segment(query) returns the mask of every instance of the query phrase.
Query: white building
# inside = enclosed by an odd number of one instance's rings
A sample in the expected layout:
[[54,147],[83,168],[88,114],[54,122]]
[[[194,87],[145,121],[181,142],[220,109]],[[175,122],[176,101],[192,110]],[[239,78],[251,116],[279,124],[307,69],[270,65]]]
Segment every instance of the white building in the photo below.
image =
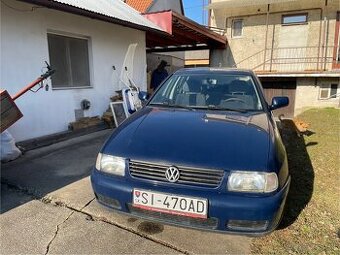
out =
[[161,29],[120,0],[85,0],[81,1],[73,0],[59,0],[53,1],[31,0],[25,1],[1,0],[1,88],[7,90],[12,96],[40,75],[45,61],[49,62],[57,71],[53,78],[48,80],[49,90],[42,90],[34,94],[29,92],[15,101],[25,116],[8,129],[17,141],[21,141],[64,131],[68,129],[68,124],[75,120],[75,114],[80,108],[80,102],[84,99],[91,101],[91,108],[83,112],[86,117],[100,115],[107,109],[111,97],[118,88],[118,79],[128,47],[133,43],[138,44],[135,54],[134,61],[133,77],[138,83],[142,89],[146,89],[146,31],[162,33]]

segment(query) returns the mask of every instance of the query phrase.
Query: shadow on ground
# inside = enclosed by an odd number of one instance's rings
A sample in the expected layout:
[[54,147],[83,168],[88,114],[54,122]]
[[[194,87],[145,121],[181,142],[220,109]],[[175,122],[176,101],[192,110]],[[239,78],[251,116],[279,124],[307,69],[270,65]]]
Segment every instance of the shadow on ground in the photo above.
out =
[[33,151],[24,155],[20,158],[14,161],[3,164],[1,164],[1,182],[2,186],[1,193],[1,214],[23,204],[29,201],[22,201],[10,199],[9,189],[2,188],[6,186],[12,189],[16,189],[29,195],[33,198],[43,198],[45,195],[57,190],[86,177],[90,175],[93,166],[98,152],[101,147],[110,134],[110,130],[98,132],[71,140],[49,146],[41,149],[37,152]]
[[[283,229],[295,222],[299,215],[309,202],[311,199],[313,193],[314,175],[314,170],[309,156],[307,150],[307,146],[313,146],[318,143],[313,143],[305,144],[304,135],[297,132],[294,122],[288,118],[281,121],[281,135],[286,148],[288,159],[289,169],[291,177],[291,181],[290,190],[287,198],[286,205],[283,217],[279,227],[279,229]],[[313,135],[308,133],[307,135]]]

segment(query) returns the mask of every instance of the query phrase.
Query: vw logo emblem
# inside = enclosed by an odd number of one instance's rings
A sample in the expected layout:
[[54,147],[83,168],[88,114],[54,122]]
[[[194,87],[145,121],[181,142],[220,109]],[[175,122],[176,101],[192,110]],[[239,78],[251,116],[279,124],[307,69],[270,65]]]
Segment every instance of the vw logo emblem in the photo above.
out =
[[174,166],[172,166],[168,168],[165,173],[165,176],[168,181],[173,183],[178,181],[179,177],[180,177],[180,173],[178,168]]

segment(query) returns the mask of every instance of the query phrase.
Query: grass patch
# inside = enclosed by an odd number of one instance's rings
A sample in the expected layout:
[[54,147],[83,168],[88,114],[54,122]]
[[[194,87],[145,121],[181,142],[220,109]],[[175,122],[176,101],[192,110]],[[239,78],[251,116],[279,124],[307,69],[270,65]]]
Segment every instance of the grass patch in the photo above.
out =
[[310,124],[310,129],[315,133],[309,136],[298,136],[293,129],[293,122],[288,120],[283,123],[282,137],[286,147],[288,157],[290,173],[292,177],[292,182],[286,205],[284,217],[279,228],[269,235],[259,238],[254,239],[252,245],[252,252],[256,254],[340,254],[340,146],[340,110],[333,108],[325,108],[323,109],[311,109],[298,116],[298,118]]

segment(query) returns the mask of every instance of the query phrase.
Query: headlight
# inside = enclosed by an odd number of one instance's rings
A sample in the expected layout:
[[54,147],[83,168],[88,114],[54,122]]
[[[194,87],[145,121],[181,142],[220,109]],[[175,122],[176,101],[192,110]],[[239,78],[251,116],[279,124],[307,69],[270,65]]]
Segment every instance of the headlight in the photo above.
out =
[[115,175],[124,176],[125,174],[126,164],[126,160],[123,158],[113,156],[100,153],[99,153],[97,157],[96,164],[96,169],[103,172]]
[[232,171],[228,179],[228,190],[233,191],[245,192],[249,192],[268,193],[274,191],[278,188],[278,179],[276,174],[274,173],[253,172],[245,171]]

